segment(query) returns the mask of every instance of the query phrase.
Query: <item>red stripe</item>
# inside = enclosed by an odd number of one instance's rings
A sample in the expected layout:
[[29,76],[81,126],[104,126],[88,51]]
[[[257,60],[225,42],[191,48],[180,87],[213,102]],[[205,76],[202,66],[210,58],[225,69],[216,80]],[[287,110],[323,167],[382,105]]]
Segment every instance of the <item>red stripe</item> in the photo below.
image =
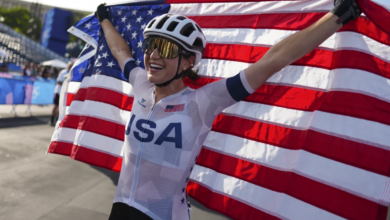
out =
[[[342,190],[324,184],[302,176],[295,173],[276,170],[257,164],[225,155],[203,148],[197,160],[197,164],[211,169],[229,176],[232,176],[271,190],[286,194],[325,210],[348,219],[367,220],[386,219],[387,211],[387,207],[378,204],[374,202],[346,192]],[[356,207],[365,207],[360,209]]]
[[69,93],[68,92],[67,101],[67,106],[69,106],[72,101],[75,100],[81,101],[88,100],[99,102],[101,102],[112,105],[119,108],[123,110],[131,111],[133,101],[133,97],[108,89],[96,87],[89,87],[88,89],[84,88],[80,88],[77,92],[74,97]]
[[87,116],[66,115],[58,127],[63,127],[77,129],[86,131],[91,132],[102,135],[122,141],[124,141],[125,131],[125,125],[119,124],[101,119],[96,118]]
[[66,106],[70,106],[71,102],[74,100],[75,94],[69,93],[65,93],[67,94],[66,105]]
[[[323,92],[321,91],[295,87],[269,84],[264,84],[256,91],[248,97],[244,99],[244,101],[262,104],[264,104],[305,111],[313,111],[318,110],[326,112],[374,121],[385,124],[390,125],[390,103],[373,97],[357,93],[338,91]],[[219,80],[220,79],[202,77],[197,80],[196,86],[187,80],[187,85],[193,88],[199,88],[205,85]]]
[[363,13],[373,21],[374,21],[377,26],[383,31],[389,34],[390,34],[390,27],[387,22],[384,21],[390,21],[390,12],[384,8],[373,2],[369,0],[358,0],[357,2]]
[[319,91],[301,88],[285,86],[265,84],[254,93],[245,99],[245,101],[270,105],[306,111],[313,111],[317,110],[336,114],[359,118],[367,120],[374,121],[385,124],[390,125],[390,107],[390,103],[373,97],[357,93],[338,91],[323,92]]
[[[298,65],[316,67],[331,70],[331,69],[344,68],[357,69],[367,71],[390,79],[390,64],[378,58],[363,52],[351,50],[344,50],[332,51],[321,49],[315,49],[306,55],[292,64],[293,65]],[[264,54],[268,51],[269,47],[262,47],[245,45],[227,44],[220,44],[208,43],[203,56],[204,59],[213,59],[235,61],[250,63],[254,63],[261,59]],[[346,57],[353,57],[353,59],[346,59]]]
[[283,148],[294,150],[301,149],[323,157],[331,159],[372,172],[390,177],[390,151],[368,145],[337,137],[328,135],[311,130],[298,130],[260,122],[237,117],[219,114],[216,118],[213,125],[212,130],[222,133],[228,134],[255,141],[269,144]]
[[[318,12],[314,13],[282,13],[241,15],[215,16],[188,16],[198,23],[201,28],[216,28],[220,29],[227,28],[240,28],[263,29],[293,30],[302,30],[313,24],[327,13]],[[365,35],[377,41],[390,46],[390,34],[383,31],[370,20],[364,17],[359,17],[358,19],[351,21],[337,32],[352,31]]]
[[52,141],[50,144],[50,145],[47,152],[50,153],[58,154],[67,156],[71,156],[72,148],[73,144],[72,143],[68,143],[56,141]]
[[278,218],[267,213],[261,211],[253,207],[227,196],[216,193],[205,187],[193,181],[189,181],[186,189],[188,195],[195,199],[203,205],[208,208],[217,212],[220,212],[233,219],[251,219],[274,220],[278,220]]
[[59,154],[69,156],[73,159],[79,161],[87,163],[96,166],[104,168],[118,172],[120,172],[122,162],[122,158],[117,157],[90,149],[82,147],[68,143],[56,141],[52,141],[49,147],[48,152],[49,153]]

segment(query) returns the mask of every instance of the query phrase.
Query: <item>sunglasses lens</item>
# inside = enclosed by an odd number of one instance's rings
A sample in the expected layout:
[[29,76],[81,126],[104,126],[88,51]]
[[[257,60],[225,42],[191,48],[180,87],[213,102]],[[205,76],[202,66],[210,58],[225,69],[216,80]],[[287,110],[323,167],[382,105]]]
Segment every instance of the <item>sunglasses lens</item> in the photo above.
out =
[[167,59],[175,58],[178,56],[179,52],[179,46],[176,44],[166,39],[162,38],[155,37],[152,37],[144,39],[142,47],[142,51],[145,53],[149,55],[157,48],[159,53],[160,58],[169,58]]

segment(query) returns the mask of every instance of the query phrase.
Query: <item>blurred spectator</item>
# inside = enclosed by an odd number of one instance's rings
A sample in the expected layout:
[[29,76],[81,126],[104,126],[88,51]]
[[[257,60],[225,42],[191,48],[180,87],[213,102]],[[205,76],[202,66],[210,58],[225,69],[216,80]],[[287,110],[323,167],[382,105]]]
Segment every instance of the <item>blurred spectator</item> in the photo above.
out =
[[58,78],[60,71],[60,69],[53,67],[53,74],[50,76],[53,78]]
[[54,126],[59,116],[59,106],[60,94],[63,82],[64,82],[67,76],[73,65],[73,62],[69,60],[67,68],[63,70],[58,74],[57,81],[57,85],[56,85],[54,93],[55,93],[54,102],[54,107],[52,113],[51,122],[50,120],[50,125]]
[[6,62],[7,61],[3,61],[3,62],[0,66],[0,72],[8,72],[8,66]]
[[42,67],[39,63],[36,68],[37,70],[37,76],[42,76],[43,68],[45,67]]
[[22,70],[23,74],[23,76],[31,76],[31,72],[29,63],[30,62],[26,61]]
[[33,63],[30,63],[30,68],[31,76],[35,76],[33,77],[37,76],[37,71],[35,63],[31,62]]
[[50,73],[49,72],[48,68],[46,67],[41,67],[43,68],[42,73],[41,77],[42,76],[44,78],[48,78]]

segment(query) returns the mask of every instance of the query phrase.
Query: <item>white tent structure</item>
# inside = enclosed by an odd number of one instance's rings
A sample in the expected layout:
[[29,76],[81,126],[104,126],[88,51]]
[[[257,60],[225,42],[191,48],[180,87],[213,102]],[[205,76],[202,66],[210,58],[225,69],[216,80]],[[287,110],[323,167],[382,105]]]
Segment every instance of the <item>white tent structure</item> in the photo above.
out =
[[47,61],[41,63],[41,65],[46,66],[50,66],[58,68],[67,68],[67,63],[64,62],[60,60],[56,59]]

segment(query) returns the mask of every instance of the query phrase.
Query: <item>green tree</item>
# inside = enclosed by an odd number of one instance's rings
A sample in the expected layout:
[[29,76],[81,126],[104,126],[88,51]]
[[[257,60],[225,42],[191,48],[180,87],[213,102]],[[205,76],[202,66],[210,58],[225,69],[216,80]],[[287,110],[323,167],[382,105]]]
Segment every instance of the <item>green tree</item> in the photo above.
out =
[[26,35],[32,38],[33,40],[38,41],[40,37],[41,27],[42,29],[42,24],[41,20],[37,17],[33,18],[29,10],[25,8],[17,7],[7,9],[3,7],[0,7],[0,17],[2,17],[3,23],[14,29],[16,31],[24,35]]

